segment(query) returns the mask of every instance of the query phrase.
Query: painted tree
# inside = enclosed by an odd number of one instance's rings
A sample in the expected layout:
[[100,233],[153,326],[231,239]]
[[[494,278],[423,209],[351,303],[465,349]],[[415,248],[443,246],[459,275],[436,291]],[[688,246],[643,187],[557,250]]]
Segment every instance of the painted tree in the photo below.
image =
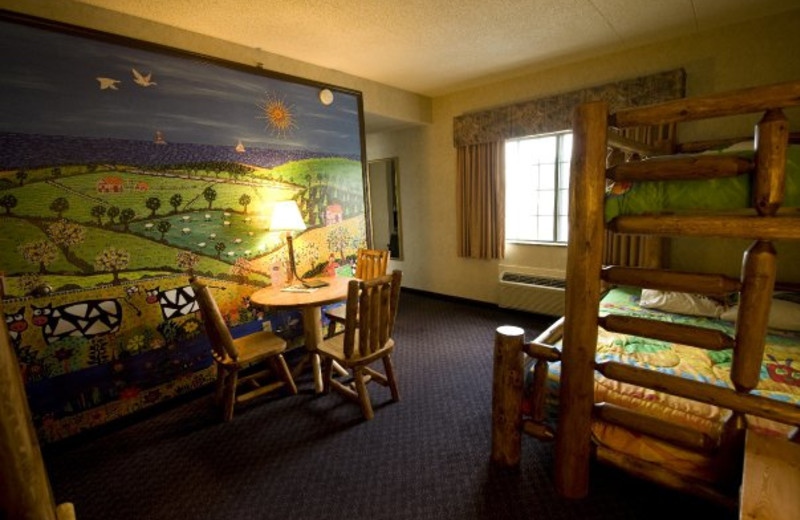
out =
[[297,266],[303,265],[307,265],[309,270],[313,270],[319,261],[320,257],[319,248],[316,243],[309,242],[295,249],[295,257]]
[[217,259],[221,258],[221,253],[225,250],[226,246],[223,242],[218,242],[214,247],[217,253]]
[[152,211],[150,217],[155,217],[157,211],[161,206],[161,200],[157,197],[148,197],[145,203],[146,207]]
[[338,252],[342,263],[346,260],[345,250],[351,242],[352,237],[349,231],[343,226],[338,226],[327,234],[327,241],[328,249]]
[[178,209],[181,205],[183,201],[182,195],[177,193],[176,193],[169,199],[169,203],[173,208],[173,213],[177,213]]
[[101,205],[96,205],[91,208],[90,212],[91,216],[97,219],[98,226],[102,226],[102,218],[106,213],[107,210],[105,206]]
[[19,277],[18,282],[19,287],[22,294],[29,295],[45,284],[43,279],[39,273],[25,273]]
[[4,207],[6,211],[6,215],[10,215],[13,208],[17,206],[18,202],[17,198],[12,194],[4,194],[0,199],[0,207]]
[[62,175],[62,171],[60,167],[53,167],[51,170],[51,175],[54,179],[58,178]]
[[116,206],[110,206],[107,210],[106,214],[109,218],[109,224],[113,225],[114,223],[114,219],[118,216],[120,215],[120,208]]
[[53,263],[58,258],[58,250],[54,243],[47,240],[41,240],[23,244],[18,247],[18,250],[26,261],[39,267],[39,273],[47,273],[47,266]]
[[66,220],[60,220],[48,226],[47,232],[52,241],[64,251],[65,255],[68,253],[70,247],[83,243],[86,237],[86,232],[84,227]]
[[179,251],[176,256],[176,260],[177,264],[180,269],[185,271],[191,276],[195,267],[198,265],[199,261],[198,255],[190,251]]
[[25,180],[28,176],[28,173],[24,170],[20,170],[16,172],[16,178],[19,182],[20,187],[21,186],[23,185]]
[[247,194],[243,194],[239,199],[239,204],[243,206],[243,209],[244,213],[247,213],[247,209],[248,205],[252,202],[251,196]]
[[156,228],[161,234],[160,241],[164,241],[166,233],[171,229],[172,225],[168,220],[162,220],[158,222]]
[[119,272],[128,266],[130,259],[130,254],[125,250],[110,247],[105,249],[96,256],[94,264],[95,270],[100,271],[111,272],[113,276],[112,285],[120,285]]
[[69,210],[70,205],[68,200],[64,197],[58,197],[52,201],[49,207],[50,210],[56,213],[59,219],[63,218],[62,216],[64,212]]
[[217,193],[214,188],[209,186],[203,191],[203,195],[204,199],[208,202],[208,210],[212,209],[212,205],[213,201],[217,198]]
[[129,225],[131,221],[135,218],[136,214],[134,210],[130,208],[126,208],[121,211],[119,218],[124,227],[123,230],[127,232],[129,229]]

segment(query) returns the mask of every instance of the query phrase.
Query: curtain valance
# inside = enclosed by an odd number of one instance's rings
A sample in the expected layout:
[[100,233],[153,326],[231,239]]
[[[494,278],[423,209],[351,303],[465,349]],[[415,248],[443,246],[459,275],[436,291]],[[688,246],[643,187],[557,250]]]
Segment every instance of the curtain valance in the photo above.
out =
[[458,147],[482,143],[503,141],[510,138],[567,130],[572,127],[572,114],[575,107],[584,102],[601,99],[609,102],[611,111],[627,107],[647,105],[684,97],[685,93],[685,71],[680,69],[669,71],[587,88],[482,111],[462,115],[454,118],[454,146]]

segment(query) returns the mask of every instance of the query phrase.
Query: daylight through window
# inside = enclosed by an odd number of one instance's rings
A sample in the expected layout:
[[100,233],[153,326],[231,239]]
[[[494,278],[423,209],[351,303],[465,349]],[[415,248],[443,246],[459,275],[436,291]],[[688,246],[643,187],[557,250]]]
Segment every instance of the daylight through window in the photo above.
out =
[[566,243],[568,236],[568,200],[570,161],[572,146],[572,134],[567,132],[514,139],[506,141],[505,155],[506,169],[506,240],[513,242],[545,242]]

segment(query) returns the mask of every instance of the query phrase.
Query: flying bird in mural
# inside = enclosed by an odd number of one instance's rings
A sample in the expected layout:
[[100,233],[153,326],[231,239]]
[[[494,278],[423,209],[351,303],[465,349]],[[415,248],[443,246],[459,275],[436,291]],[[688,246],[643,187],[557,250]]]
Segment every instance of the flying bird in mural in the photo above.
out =
[[121,82],[120,80],[116,80],[111,78],[103,77],[95,77],[99,82],[99,86],[100,90],[104,90],[109,89],[114,90],[118,90],[116,84]]
[[157,85],[157,83],[151,80],[152,73],[148,73],[147,75],[143,75],[134,68],[131,68],[134,79],[134,82],[139,85],[143,87],[147,87]]

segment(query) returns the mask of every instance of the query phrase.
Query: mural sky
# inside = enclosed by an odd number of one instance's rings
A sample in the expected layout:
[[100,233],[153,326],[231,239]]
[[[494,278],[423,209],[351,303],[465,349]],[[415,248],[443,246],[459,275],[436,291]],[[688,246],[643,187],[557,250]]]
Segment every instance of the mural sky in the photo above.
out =
[[157,132],[168,142],[234,146],[241,142],[246,148],[297,149],[359,159],[361,152],[357,97],[334,90],[333,104],[325,106],[319,100],[320,87],[283,81],[226,67],[198,58],[187,60],[185,54],[180,57],[76,37],[71,35],[0,21],[0,61],[4,64],[0,78],[0,114],[0,132],[126,139],[152,142]]

